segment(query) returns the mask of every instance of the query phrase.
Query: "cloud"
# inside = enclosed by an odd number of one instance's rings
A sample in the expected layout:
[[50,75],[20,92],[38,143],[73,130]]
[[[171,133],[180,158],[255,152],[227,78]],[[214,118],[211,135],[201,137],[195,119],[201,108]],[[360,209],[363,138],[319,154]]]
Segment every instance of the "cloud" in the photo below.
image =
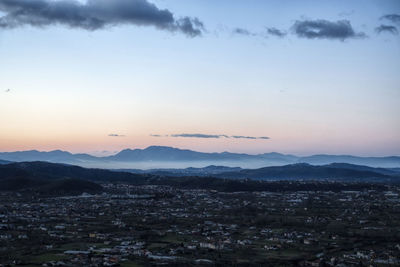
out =
[[267,29],[267,33],[270,35],[276,36],[281,38],[286,36],[287,33],[280,30],[276,28],[272,27],[268,28]]
[[375,28],[375,31],[379,34],[383,32],[389,32],[389,33],[397,35],[398,33],[398,31],[396,27],[395,26],[387,25],[380,25],[380,26]]
[[242,28],[235,28],[232,32],[235,34],[249,36],[255,36],[256,34],[249,31],[249,30]]
[[113,133],[108,135],[110,137],[125,137],[125,135],[122,135]]
[[254,139],[252,140],[260,139],[264,139],[264,140],[269,139],[271,138],[264,136],[260,137],[246,136],[231,136],[224,134],[217,135],[215,134],[205,134],[195,133],[191,134],[185,133],[180,134],[163,135],[155,134],[150,134],[150,136],[155,137],[172,137],[195,138],[214,139],[225,138],[244,139]]
[[156,5],[145,0],[89,0],[84,4],[74,0],[0,0],[0,12],[6,14],[0,18],[0,28],[6,28],[10,29],[28,25],[35,27],[43,27],[53,25],[61,25],[73,28],[78,28],[93,31],[119,25],[152,26],[158,29],[174,32],[178,31],[190,37],[200,36],[204,29],[203,23],[196,18],[184,17],[176,19],[171,11],[167,9],[160,9]]
[[329,21],[325,20],[305,20],[301,21],[296,21],[292,28],[297,36],[302,38],[315,39],[333,39],[343,40],[351,38],[362,38],[367,36],[363,33],[356,33],[348,20],[341,20],[334,22]]
[[5,92],[7,93],[11,92],[11,89],[6,89]]
[[259,139],[271,139],[268,137],[261,137],[245,136],[231,136],[232,138],[239,139],[254,139],[252,140]]
[[232,136],[232,138],[239,139],[256,139],[256,137],[246,136]]
[[150,134],[151,137],[169,137],[169,135],[165,135],[155,134]]
[[398,14],[389,14],[385,15],[380,18],[381,20],[384,19],[388,20],[394,23],[400,23],[400,15]]
[[202,134],[197,134],[199,133],[192,134],[188,134],[184,133],[182,134],[173,134],[169,136],[174,137],[178,137],[195,138],[215,138],[228,137],[225,135],[218,135]]

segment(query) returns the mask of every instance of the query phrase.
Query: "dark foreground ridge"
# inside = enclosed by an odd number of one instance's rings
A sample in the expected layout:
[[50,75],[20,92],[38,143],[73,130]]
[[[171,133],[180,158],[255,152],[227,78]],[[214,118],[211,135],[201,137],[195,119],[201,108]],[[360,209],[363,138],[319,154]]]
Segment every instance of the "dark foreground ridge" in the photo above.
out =
[[398,173],[383,169],[375,169],[367,167],[341,164],[324,166],[313,166],[306,164],[298,164],[279,167],[270,167],[252,170],[239,170],[233,173],[229,167],[226,172],[218,173],[212,176],[185,176],[175,175],[171,172],[164,175],[149,173],[134,173],[96,169],[89,169],[76,166],[43,162],[24,162],[0,165],[0,191],[13,191],[34,192],[44,194],[64,194],[97,193],[102,191],[101,183],[125,183],[135,185],[159,185],[172,186],[178,188],[215,190],[223,192],[251,191],[267,191],[276,192],[310,190],[332,191],[379,188],[388,183],[399,183]]

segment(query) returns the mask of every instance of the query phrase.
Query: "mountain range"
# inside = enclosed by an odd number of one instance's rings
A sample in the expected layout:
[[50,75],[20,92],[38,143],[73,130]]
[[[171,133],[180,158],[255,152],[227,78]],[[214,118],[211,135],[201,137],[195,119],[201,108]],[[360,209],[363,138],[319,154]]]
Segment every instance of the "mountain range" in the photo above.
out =
[[223,153],[208,153],[163,146],[151,146],[144,149],[125,149],[114,155],[103,157],[98,157],[87,154],[73,154],[69,152],[58,150],[47,152],[43,152],[35,150],[11,152],[0,152],[0,165],[6,163],[1,161],[11,161],[15,162],[32,161],[44,161],[58,163],[72,164],[86,167],[109,168],[132,168],[141,167],[141,169],[147,169],[152,166],[157,168],[159,166],[163,168],[167,167],[176,168],[177,164],[187,167],[200,166],[202,167],[215,164],[233,167],[252,168],[256,168],[268,166],[277,166],[300,163],[306,163],[314,165],[324,165],[334,163],[344,163],[362,165],[373,167],[394,168],[400,168],[400,156],[376,157],[363,157],[347,155],[328,155],[324,154],[308,156],[304,157],[274,152],[254,155],[239,153],[221,152]]

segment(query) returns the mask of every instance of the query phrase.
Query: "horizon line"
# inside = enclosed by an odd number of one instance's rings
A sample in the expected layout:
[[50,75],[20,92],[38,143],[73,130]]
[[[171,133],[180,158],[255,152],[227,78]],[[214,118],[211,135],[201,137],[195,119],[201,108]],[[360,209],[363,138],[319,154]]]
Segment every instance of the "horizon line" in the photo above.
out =
[[288,156],[303,157],[317,156],[321,155],[338,156],[352,156],[357,157],[368,158],[373,157],[373,158],[396,157],[400,157],[400,154],[396,155],[374,156],[365,156],[354,154],[334,154],[319,152],[321,153],[315,153],[305,154],[301,155],[293,153],[283,153],[274,151],[259,153],[232,152],[228,151],[214,152],[207,152],[184,148],[169,146],[150,145],[144,148],[125,148],[118,151],[106,151],[111,153],[103,156],[101,155],[96,155],[96,151],[88,152],[80,152],[74,153],[70,151],[66,150],[58,149],[47,150],[29,149],[25,150],[5,151],[0,150],[0,153],[12,153],[31,152],[36,151],[34,152],[45,153],[55,152],[57,151],[69,153],[73,155],[84,154],[92,156],[98,158],[103,158],[107,157],[114,156],[125,150],[145,150],[154,147],[170,148],[174,149],[190,151],[201,153],[213,154],[214,153],[223,154],[221,153],[241,154],[252,155],[256,156],[257,155],[270,154],[275,153]]

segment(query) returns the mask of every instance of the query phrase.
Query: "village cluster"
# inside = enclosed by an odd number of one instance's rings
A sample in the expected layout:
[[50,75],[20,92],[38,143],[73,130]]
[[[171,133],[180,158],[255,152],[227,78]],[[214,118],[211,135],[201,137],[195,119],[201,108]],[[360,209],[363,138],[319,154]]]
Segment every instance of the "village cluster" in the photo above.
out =
[[0,211],[0,266],[145,266],[161,264],[179,266],[196,265],[241,266],[354,266],[358,265],[391,266],[400,264],[400,188],[388,186],[384,191],[369,190],[332,192],[328,191],[274,192],[246,192],[226,193],[209,190],[186,190],[165,186],[134,186],[126,184],[105,184],[106,192],[98,195],[83,194],[79,196],[45,198],[33,195],[29,196],[16,193],[2,193]]

